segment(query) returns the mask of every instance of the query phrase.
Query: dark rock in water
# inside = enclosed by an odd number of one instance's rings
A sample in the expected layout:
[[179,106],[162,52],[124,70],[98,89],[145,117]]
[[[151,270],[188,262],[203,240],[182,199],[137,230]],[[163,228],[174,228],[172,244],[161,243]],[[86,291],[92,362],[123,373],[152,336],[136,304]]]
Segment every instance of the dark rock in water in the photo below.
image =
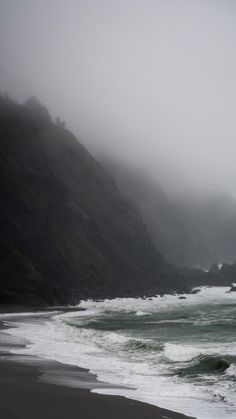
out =
[[227,292],[236,292],[236,285],[232,284],[232,285],[229,291]]
[[186,299],[186,297],[184,296],[180,296],[177,298],[182,299]]
[[215,263],[211,266],[210,271],[211,272],[217,274],[221,273],[220,272],[220,269],[218,264],[216,263]]
[[196,294],[200,292],[202,290],[200,288],[196,288],[194,289],[189,293],[192,294]]

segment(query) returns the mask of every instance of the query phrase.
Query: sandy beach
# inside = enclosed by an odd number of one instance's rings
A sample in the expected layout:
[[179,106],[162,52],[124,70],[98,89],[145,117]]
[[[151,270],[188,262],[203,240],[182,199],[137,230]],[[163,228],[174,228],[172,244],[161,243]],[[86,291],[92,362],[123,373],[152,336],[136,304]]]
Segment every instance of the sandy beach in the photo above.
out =
[[88,390],[59,385],[42,382],[38,380],[40,373],[38,368],[33,366],[1,359],[0,366],[0,415],[1,419],[41,419],[45,418],[56,419],[96,419],[100,418],[105,419],[157,419],[161,418],[166,419],[177,419],[186,418],[186,416],[143,403],[130,400],[122,397],[97,395],[92,393]]
[[[6,330],[9,326],[5,326],[4,321],[0,321],[0,419],[7,419],[112,419],[160,419],[183,419],[187,416],[144,403],[117,396],[99,395],[89,391],[95,388],[113,387],[112,385],[98,381],[96,375],[92,374],[87,370],[76,366],[63,364],[55,361],[43,360],[39,358],[16,354],[14,349],[24,347],[25,343],[11,336]],[[1,307],[2,314],[5,308]]]

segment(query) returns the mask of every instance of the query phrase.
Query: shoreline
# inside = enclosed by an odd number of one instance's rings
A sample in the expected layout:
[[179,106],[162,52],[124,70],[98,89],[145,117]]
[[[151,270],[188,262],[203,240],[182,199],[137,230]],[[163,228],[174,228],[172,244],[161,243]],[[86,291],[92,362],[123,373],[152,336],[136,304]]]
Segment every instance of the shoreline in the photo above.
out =
[[5,330],[11,327],[3,324],[5,319],[1,319],[0,324],[0,417],[4,419],[42,419],[46,417],[53,419],[76,419],[80,418],[95,419],[101,418],[106,419],[151,419],[190,419],[188,416],[139,401],[116,395],[103,395],[89,391],[101,388],[120,388],[119,386],[98,381],[96,376],[83,368],[65,364],[50,360],[46,360],[31,356],[14,354],[14,348],[27,346],[21,341],[17,341]]
[[[96,419],[100,418],[107,419],[145,419],[191,419],[184,415],[144,403],[119,396],[102,395],[93,393],[87,388],[74,388],[64,383],[51,383],[46,380],[40,380],[42,360],[38,366],[8,359],[0,359],[0,417],[3,419],[41,419],[49,417],[52,419],[77,419],[81,418],[92,419]],[[79,369],[81,373],[84,370]],[[70,368],[72,372],[74,368]]]

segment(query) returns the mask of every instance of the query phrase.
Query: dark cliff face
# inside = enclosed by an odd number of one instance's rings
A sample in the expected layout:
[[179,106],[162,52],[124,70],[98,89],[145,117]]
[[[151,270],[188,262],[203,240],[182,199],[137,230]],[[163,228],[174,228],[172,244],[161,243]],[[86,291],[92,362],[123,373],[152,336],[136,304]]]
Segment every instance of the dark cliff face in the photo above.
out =
[[176,266],[194,268],[209,269],[213,263],[224,263],[233,264],[236,260],[236,199],[228,194],[211,194],[199,197],[179,197],[175,203],[164,193],[155,180],[145,173],[134,168],[125,166],[116,162],[101,159],[108,171],[114,175],[121,193],[133,207],[141,214],[149,234],[155,246],[165,259]]
[[173,204],[157,183],[148,175],[133,168],[128,168],[111,161],[104,161],[104,164],[108,171],[113,174],[117,182],[120,192],[141,215],[154,245],[169,262],[177,266],[188,267],[209,267],[214,261],[214,260],[204,241],[198,233],[198,231],[193,230],[191,224],[186,222],[186,217],[184,212],[181,207]]
[[1,192],[0,213],[0,302],[29,303],[41,303],[76,302],[79,298],[96,297],[109,297],[142,294],[164,290],[166,286],[160,279],[162,272],[174,271],[153,247],[140,216],[121,197],[113,179],[87,151],[68,130],[58,124],[53,123],[46,109],[34,100],[29,101],[25,106],[0,98],[0,188]]
[[[43,304],[76,303],[82,298],[105,298],[129,296],[142,296],[150,294],[179,291],[190,291],[192,286],[225,283],[225,279],[217,273],[212,272],[208,275],[201,271],[175,268],[165,260],[151,242],[141,216],[133,207],[122,198],[116,186],[115,181],[64,126],[60,121],[53,123],[47,110],[36,99],[31,99],[23,106],[0,97],[0,300],[0,304]],[[232,281],[232,275],[228,275],[226,282]],[[178,246],[183,246],[180,238]]]

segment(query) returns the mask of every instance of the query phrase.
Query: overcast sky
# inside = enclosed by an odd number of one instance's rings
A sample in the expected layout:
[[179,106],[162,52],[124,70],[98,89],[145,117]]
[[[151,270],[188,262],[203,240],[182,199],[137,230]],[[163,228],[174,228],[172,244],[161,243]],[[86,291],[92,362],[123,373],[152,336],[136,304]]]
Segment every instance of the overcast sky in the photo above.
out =
[[53,115],[59,115],[66,120],[68,126],[94,153],[101,150],[137,163],[147,168],[161,183],[165,182],[173,189],[185,184],[196,185],[201,188],[210,187],[226,188],[236,193],[236,0],[0,0],[0,90],[7,90],[12,97],[22,102],[31,95],[36,95],[49,109]]

